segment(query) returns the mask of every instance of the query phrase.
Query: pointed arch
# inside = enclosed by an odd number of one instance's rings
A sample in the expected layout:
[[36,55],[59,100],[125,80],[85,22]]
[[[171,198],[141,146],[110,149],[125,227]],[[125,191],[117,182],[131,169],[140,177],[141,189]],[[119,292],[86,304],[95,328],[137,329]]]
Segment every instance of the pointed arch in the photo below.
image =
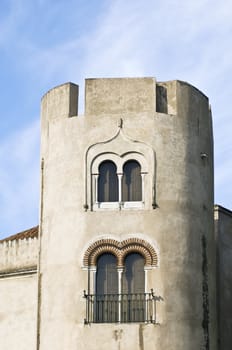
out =
[[[120,209],[124,210],[145,209],[156,208],[155,192],[156,182],[156,156],[152,146],[142,141],[132,138],[125,134],[123,129],[119,128],[113,136],[103,141],[94,142],[93,144],[89,145],[85,155],[85,197],[84,210],[116,210]],[[102,161],[113,161],[115,164],[117,169],[119,198],[119,202],[104,202],[98,201],[98,188],[99,166]],[[123,173],[123,166],[128,160],[133,160],[138,162],[140,166],[140,171],[142,179],[142,196],[140,195],[133,196],[133,200],[126,201],[128,196],[124,197],[125,202],[122,201],[122,196],[120,184]],[[133,188],[128,187],[131,193],[141,187],[139,184],[140,180],[139,176],[134,176],[138,180]]]

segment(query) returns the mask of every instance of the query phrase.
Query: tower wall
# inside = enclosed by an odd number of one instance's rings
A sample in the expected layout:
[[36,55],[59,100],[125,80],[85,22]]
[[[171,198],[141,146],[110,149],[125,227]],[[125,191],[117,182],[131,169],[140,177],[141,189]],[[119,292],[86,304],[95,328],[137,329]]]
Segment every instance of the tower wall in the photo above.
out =
[[[39,278],[40,296],[38,312],[39,326],[39,350],[89,349],[139,349],[148,350],[156,348],[170,350],[216,349],[215,292],[215,251],[213,235],[213,147],[211,117],[207,97],[189,84],[178,81],[158,83],[152,78],[130,78],[126,79],[90,79],[86,80],[85,115],[76,117],[78,87],[73,84],[65,84],[50,91],[42,100],[42,133],[41,156],[43,160],[41,179],[41,242]],[[154,323],[129,323],[83,324],[86,317],[86,301],[83,297],[83,290],[94,289],[94,266],[87,268],[84,262],[85,253],[94,242],[107,239],[122,242],[131,238],[146,241],[157,254],[157,264],[146,269],[146,289],[153,288],[156,296],[156,318]],[[91,170],[97,157],[106,154],[118,155],[119,160],[131,153],[143,155],[147,162],[147,172],[144,177],[145,196],[143,207],[131,209],[123,207],[94,210],[94,185]]]

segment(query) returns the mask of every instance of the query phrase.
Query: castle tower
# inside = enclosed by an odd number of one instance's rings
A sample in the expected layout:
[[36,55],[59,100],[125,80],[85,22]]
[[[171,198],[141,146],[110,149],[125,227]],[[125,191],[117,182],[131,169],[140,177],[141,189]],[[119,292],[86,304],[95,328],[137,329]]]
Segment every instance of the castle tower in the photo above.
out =
[[42,98],[41,187],[41,200],[38,329],[38,350],[79,350],[149,350],[153,349],[172,350],[216,350],[215,281],[215,249],[213,233],[213,145],[211,115],[207,97],[187,83],[178,81],[159,83],[153,78],[87,79],[85,89],[85,116],[77,116],[78,86],[70,83],[55,87]]

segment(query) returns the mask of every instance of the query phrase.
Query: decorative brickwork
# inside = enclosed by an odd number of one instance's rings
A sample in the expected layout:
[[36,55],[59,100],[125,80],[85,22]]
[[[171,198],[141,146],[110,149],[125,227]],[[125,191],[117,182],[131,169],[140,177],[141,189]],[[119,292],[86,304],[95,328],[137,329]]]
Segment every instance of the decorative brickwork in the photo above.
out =
[[117,263],[118,267],[124,267],[124,260],[126,256],[130,253],[135,252],[140,253],[144,257],[146,266],[157,266],[158,262],[157,254],[155,250],[150,243],[146,242],[146,241],[139,238],[130,238],[125,240],[121,241],[110,239],[101,239],[91,244],[89,248],[85,251],[83,262],[84,266],[96,266],[97,259],[101,254],[106,253],[111,253],[117,257]]

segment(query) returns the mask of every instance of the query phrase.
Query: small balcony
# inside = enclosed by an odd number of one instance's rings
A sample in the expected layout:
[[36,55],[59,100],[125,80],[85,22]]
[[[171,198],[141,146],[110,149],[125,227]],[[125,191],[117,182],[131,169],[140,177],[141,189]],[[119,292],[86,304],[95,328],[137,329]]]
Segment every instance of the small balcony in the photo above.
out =
[[156,298],[152,289],[150,293],[122,294],[103,294],[105,295],[88,294],[84,290],[84,296],[86,300],[86,313],[85,324],[94,323],[133,323],[137,322],[142,323],[156,323]]

